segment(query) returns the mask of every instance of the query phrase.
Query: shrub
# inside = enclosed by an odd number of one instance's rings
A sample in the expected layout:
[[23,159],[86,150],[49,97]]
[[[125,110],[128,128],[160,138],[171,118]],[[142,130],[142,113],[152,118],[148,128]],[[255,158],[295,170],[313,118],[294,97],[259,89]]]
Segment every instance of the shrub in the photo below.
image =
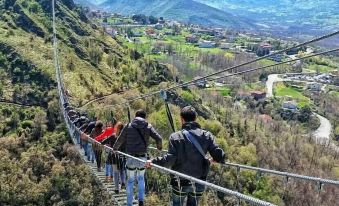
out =
[[181,97],[185,100],[189,102],[193,102],[194,101],[194,97],[193,94],[187,91],[183,91],[181,95]]
[[21,122],[21,127],[25,129],[28,128],[32,128],[34,124],[33,121],[30,120],[26,120]]

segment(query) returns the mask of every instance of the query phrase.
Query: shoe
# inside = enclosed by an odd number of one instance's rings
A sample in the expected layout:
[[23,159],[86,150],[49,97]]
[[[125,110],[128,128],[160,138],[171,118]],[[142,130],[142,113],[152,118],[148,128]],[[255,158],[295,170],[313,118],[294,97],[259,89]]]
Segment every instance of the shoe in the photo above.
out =
[[110,178],[107,176],[106,175],[105,182],[106,183],[110,182]]
[[101,172],[101,168],[97,168],[97,172]]
[[115,194],[119,194],[119,190],[114,190]]
[[138,203],[139,206],[144,206],[144,202],[143,201],[139,201],[139,205]]
[[125,183],[122,183],[121,185],[121,189],[126,189],[126,187]]

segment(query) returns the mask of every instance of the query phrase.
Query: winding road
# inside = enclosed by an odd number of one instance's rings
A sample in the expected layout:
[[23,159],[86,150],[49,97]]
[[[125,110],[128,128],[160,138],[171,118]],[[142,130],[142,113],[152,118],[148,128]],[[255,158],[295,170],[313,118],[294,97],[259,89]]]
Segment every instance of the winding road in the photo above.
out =
[[[322,143],[329,143],[331,138],[330,135],[332,130],[332,126],[329,120],[322,116],[316,113],[313,114],[316,115],[320,121],[320,125],[318,129],[311,134],[315,137],[315,138],[317,142]],[[273,97],[273,89],[274,83],[279,82],[285,81],[287,80],[292,81],[294,80],[288,79],[284,79],[279,77],[279,74],[272,74],[268,76],[268,80],[266,82],[267,97]],[[337,151],[338,149],[332,142],[331,147],[336,148]]]
[[328,143],[328,142],[330,139],[331,132],[332,130],[332,126],[329,120],[324,117],[320,115],[315,113],[315,114],[318,118],[320,120],[320,124],[319,128],[315,131],[313,132],[313,136],[316,137],[317,141],[319,141],[321,143]]

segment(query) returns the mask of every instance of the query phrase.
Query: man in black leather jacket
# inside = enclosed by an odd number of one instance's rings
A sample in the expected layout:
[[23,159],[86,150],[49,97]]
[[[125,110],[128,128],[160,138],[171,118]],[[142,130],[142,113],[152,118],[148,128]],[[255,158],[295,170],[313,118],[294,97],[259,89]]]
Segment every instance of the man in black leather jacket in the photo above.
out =
[[[190,106],[181,109],[182,131],[174,133],[170,136],[168,153],[164,156],[153,159],[146,162],[146,167],[151,167],[151,163],[170,168],[181,173],[203,180],[206,180],[209,169],[210,161],[205,156],[208,151],[215,162],[224,163],[226,155],[222,149],[216,145],[214,137],[211,133],[200,128],[200,125],[196,122],[197,115],[195,109]],[[187,196],[187,206],[196,206],[205,189],[203,185],[191,183],[191,182],[184,179],[179,179],[172,177],[171,182],[172,188],[173,206],[178,206],[185,205],[184,201]]]

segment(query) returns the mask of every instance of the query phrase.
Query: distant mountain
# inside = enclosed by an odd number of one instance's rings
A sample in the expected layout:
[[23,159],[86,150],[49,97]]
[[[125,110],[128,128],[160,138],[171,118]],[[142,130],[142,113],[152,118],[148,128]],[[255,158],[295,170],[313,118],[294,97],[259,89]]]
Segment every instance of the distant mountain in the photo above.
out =
[[339,15],[339,0],[328,0],[324,1],[314,0],[194,0],[196,1],[230,13],[235,13],[240,16],[252,19],[256,21],[263,28],[267,30],[274,31],[288,32],[297,34],[298,33],[307,33],[312,34],[325,32],[329,30],[333,30],[338,29]]
[[118,12],[126,14],[141,13],[148,15],[154,15],[160,17],[170,18],[189,23],[201,24],[209,26],[219,26],[244,29],[253,29],[254,27],[253,22],[248,21],[245,19],[213,7],[191,0],[124,0],[108,0],[98,5],[99,7],[112,12]]
[[84,2],[90,3],[106,10],[127,14],[142,13],[149,15],[161,16],[186,22],[211,26],[231,27],[231,28],[251,30],[255,27],[255,31],[259,31],[272,33],[283,36],[296,36],[301,37],[300,33],[308,36],[312,36],[324,33],[338,29],[339,15],[339,0],[328,0],[324,1],[316,0],[77,0],[78,3],[85,4]]
[[93,0],[74,0],[74,2],[83,6],[86,6],[92,8],[96,8],[97,1]]

